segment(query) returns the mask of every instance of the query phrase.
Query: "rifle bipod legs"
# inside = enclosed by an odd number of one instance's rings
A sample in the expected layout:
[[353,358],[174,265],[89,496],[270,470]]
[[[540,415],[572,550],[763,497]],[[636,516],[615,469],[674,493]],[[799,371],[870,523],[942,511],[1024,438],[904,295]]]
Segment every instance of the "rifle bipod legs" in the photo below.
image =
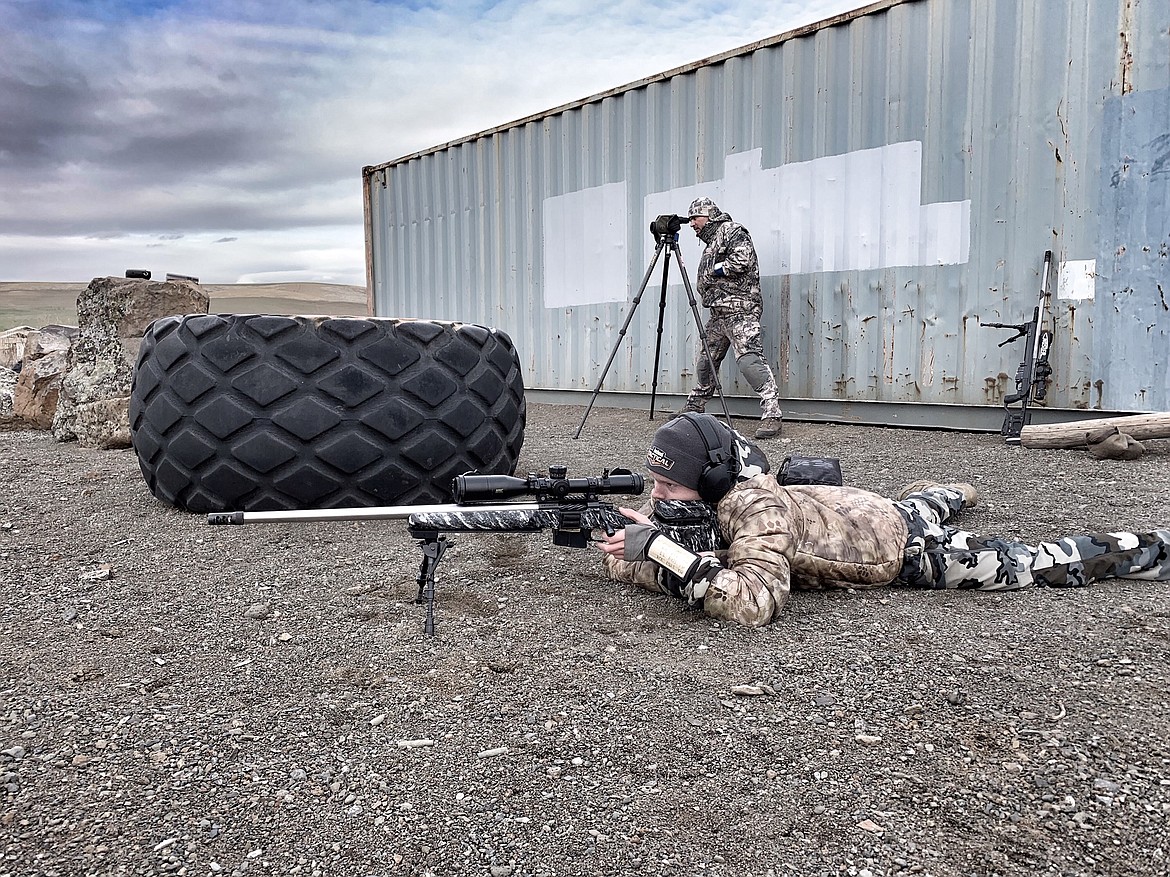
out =
[[417,535],[423,555],[417,580],[419,587],[416,604],[426,603],[427,608],[424,626],[424,632],[428,635],[434,636],[435,569],[449,544],[446,535],[432,532]]

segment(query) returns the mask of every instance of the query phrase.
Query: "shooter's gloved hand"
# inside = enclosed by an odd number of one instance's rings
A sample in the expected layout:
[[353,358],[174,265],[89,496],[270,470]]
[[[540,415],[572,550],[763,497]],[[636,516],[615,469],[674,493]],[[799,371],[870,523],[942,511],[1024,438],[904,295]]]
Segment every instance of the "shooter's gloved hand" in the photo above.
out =
[[624,539],[623,559],[629,562],[644,561],[648,559],[646,552],[651,539],[660,534],[658,530],[653,525],[630,522],[624,528]]
[[726,277],[726,265],[722,262],[717,262],[713,267],[712,272],[715,277]]
[[627,561],[653,561],[674,574],[686,584],[708,581],[722,566],[715,557],[697,554],[675,542],[650,525],[631,523],[625,527],[625,535],[623,559]]

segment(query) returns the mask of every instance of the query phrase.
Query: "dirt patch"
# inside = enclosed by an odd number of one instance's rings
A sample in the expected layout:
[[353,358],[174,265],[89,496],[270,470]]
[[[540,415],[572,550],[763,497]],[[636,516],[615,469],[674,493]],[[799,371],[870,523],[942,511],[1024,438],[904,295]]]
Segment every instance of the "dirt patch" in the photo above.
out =
[[[215,527],[160,504],[147,491],[132,453],[55,444],[48,434],[22,431],[0,435],[5,490],[0,501],[0,779],[4,874],[626,875],[1161,875],[1167,872],[1170,752],[1170,585],[1115,581],[1079,591],[981,594],[884,589],[862,593],[799,593],[779,621],[763,631],[723,627],[680,604],[600,579],[596,554],[553,546],[547,536],[457,536],[439,570],[436,637],[423,636],[423,608],[414,603],[419,552],[398,522]],[[764,443],[773,460],[800,453],[840,456],[847,482],[888,493],[921,476],[974,482],[983,501],[959,520],[971,529],[1032,538],[1089,530],[1165,526],[1170,520],[1170,443],[1153,441],[1139,462],[1102,463],[1079,451],[1037,451],[1005,446],[998,436],[790,423],[783,438]],[[584,409],[533,404],[519,471],[563,463],[576,475],[640,464],[654,426],[641,410],[594,410],[579,440],[571,439]]]

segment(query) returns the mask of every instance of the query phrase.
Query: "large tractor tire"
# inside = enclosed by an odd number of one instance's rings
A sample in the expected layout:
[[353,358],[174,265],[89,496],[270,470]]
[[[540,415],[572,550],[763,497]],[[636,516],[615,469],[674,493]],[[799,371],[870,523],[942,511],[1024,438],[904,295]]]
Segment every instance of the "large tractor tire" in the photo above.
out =
[[453,477],[473,470],[488,474],[512,474],[522,445],[526,411],[519,361],[508,335],[479,325],[417,320],[200,314],[158,319],[146,329],[135,369],[129,411],[133,447],[150,491],[162,501],[191,512],[340,508],[450,502]]

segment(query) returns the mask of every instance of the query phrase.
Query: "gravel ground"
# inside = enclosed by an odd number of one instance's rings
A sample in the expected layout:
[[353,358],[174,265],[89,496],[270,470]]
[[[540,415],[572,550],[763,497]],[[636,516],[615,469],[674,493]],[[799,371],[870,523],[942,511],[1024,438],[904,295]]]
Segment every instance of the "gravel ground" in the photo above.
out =
[[[780,621],[764,631],[726,628],[663,598],[599,579],[597,554],[554,547],[547,536],[459,536],[440,568],[436,637],[422,635],[423,612],[413,602],[418,552],[401,522],[288,524],[217,528],[157,502],[146,489],[132,453],[56,444],[46,432],[0,433],[0,663],[0,875],[738,875],[1165,875],[1170,845],[1170,585],[1112,582],[1081,591],[990,595],[899,590],[798,594]],[[1170,443],[1152,442],[1139,462],[1099,462],[1080,452],[1006,447],[998,436],[795,423],[765,445],[775,463],[791,452],[839,456],[848,482],[887,493],[920,476],[976,482],[984,501],[960,520],[972,529],[1032,538],[1082,531],[1170,524]],[[579,440],[571,439],[584,409],[531,404],[521,472],[564,462],[576,476],[639,463],[654,427],[643,411],[594,409]]]

